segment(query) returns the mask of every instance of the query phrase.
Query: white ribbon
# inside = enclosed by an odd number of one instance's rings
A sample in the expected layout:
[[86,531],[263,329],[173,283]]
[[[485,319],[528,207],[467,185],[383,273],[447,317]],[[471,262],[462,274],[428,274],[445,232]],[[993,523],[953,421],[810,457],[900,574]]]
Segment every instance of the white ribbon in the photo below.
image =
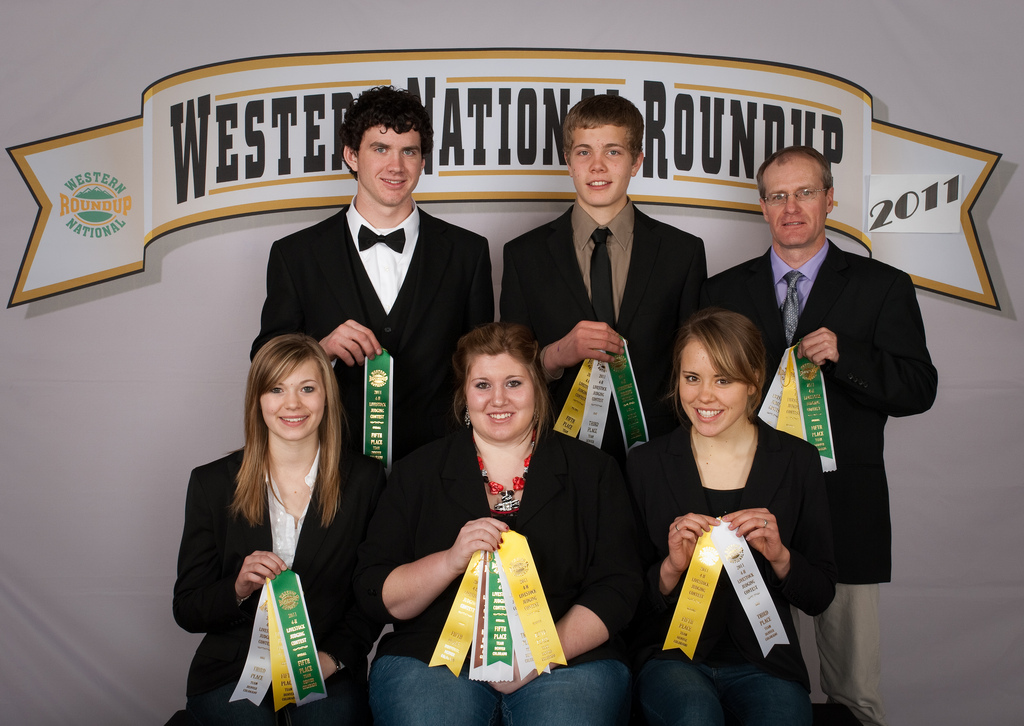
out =
[[602,444],[606,426],[610,398],[609,391],[611,380],[608,364],[604,362],[593,360],[593,365],[589,381],[587,396],[587,403],[584,413],[584,419],[579,436],[580,440],[599,448]]
[[774,603],[754,560],[751,547],[736,531],[723,524],[712,528],[711,538],[723,562],[723,570],[734,589],[761,647],[762,653],[766,658],[773,645],[790,643]]
[[247,659],[240,678],[228,702],[246,699],[259,706],[271,684],[271,664],[269,623],[267,611],[268,606],[267,587],[264,586],[261,591],[255,617]]

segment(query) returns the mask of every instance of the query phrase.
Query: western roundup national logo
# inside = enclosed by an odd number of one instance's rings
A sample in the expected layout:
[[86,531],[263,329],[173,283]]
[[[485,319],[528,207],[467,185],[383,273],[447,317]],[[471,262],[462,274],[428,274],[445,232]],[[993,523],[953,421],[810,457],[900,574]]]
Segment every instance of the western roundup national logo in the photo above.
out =
[[88,238],[105,237],[115,234],[126,226],[126,218],[132,206],[132,196],[128,194],[126,185],[110,174],[95,172],[86,172],[77,175],[65,182],[65,187],[69,190],[69,194],[60,193],[60,208],[59,217],[66,227],[76,234]]
[[760,214],[754,177],[760,162],[779,147],[808,143],[831,160],[837,193],[828,228],[857,242],[873,256],[908,271],[918,287],[992,308],[999,307],[970,213],[1001,155],[873,119],[871,94],[855,84],[822,71],[751,60],[646,52],[521,49],[389,51],[262,57],[185,70],[156,82],[144,91],[139,117],[8,149],[40,208],[8,307],[143,271],[146,246],[187,226],[258,213],[340,206],[351,199],[356,183],[343,164],[337,129],[350,102],[368,87],[391,84],[409,89],[422,100],[433,120],[434,146],[415,194],[417,201],[476,202],[573,199],[562,153],[561,121],[574,103],[596,93],[621,94],[635,103],[645,117],[644,161],[629,190],[635,202]]

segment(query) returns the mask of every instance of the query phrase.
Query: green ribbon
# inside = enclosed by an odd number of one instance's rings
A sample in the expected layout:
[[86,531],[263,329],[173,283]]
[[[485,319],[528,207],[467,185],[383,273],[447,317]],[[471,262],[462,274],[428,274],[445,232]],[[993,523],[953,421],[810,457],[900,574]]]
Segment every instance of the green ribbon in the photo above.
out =
[[297,704],[301,704],[306,697],[314,693],[327,694],[320,668],[314,639],[306,610],[305,603],[298,576],[291,570],[285,570],[271,581],[272,602],[281,631],[283,644]]
[[487,574],[486,583],[488,595],[488,604],[485,651],[485,664],[489,665],[500,662],[508,665],[512,665],[513,646],[506,608],[506,602],[498,570],[497,558],[489,557],[487,564]]
[[834,459],[827,408],[824,396],[824,383],[820,368],[805,358],[796,358],[796,376],[807,442],[815,445],[822,457]]
[[392,410],[391,403],[393,379],[393,359],[386,350],[372,360],[365,359],[363,450],[364,454],[382,461],[387,469],[391,469],[392,457],[391,431],[392,427]]
[[627,451],[637,442],[647,442],[649,437],[644,414],[636,384],[627,344],[623,339],[623,353],[615,357],[609,367],[613,384],[614,395]]

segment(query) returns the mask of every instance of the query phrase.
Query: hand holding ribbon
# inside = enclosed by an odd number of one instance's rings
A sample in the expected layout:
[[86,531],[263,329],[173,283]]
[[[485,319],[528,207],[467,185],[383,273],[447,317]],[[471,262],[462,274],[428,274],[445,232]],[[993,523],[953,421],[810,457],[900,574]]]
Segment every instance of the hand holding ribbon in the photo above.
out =
[[722,521],[729,524],[729,528],[735,531],[766,559],[779,579],[783,579],[788,575],[790,567],[790,552],[782,543],[776,517],[764,508],[756,508],[734,512],[723,516]]
[[[461,555],[463,549],[481,541],[497,539],[501,542],[493,559],[489,549],[472,551],[456,596],[429,663],[430,667],[445,665],[457,678],[471,646],[475,652],[469,675],[471,679],[505,683],[509,693],[528,682],[527,676],[518,674],[541,671],[553,664],[565,665],[567,661],[561,645],[559,631],[569,615],[558,626],[554,623],[526,537],[515,532],[481,525],[494,520],[474,520],[463,527],[455,545],[448,552]],[[486,640],[500,628],[501,644],[492,646]],[[493,561],[497,580],[489,575],[488,566]],[[515,669],[509,667],[508,655],[515,655]],[[507,665],[496,672],[491,670],[499,661]],[[605,630],[601,643],[609,637]],[[483,613],[482,626],[477,613]],[[490,602],[497,603],[492,610]]]
[[838,339],[835,333],[823,327],[803,337],[799,343],[796,354],[798,358],[804,358],[809,360],[820,367],[828,361],[835,363],[839,361]]
[[611,364],[615,356],[623,352],[622,338],[606,323],[586,320],[577,323],[567,335],[543,348],[542,361],[546,372],[553,377],[557,377],[562,369],[575,365],[586,359],[592,359]]
[[288,568],[286,564],[279,556],[272,552],[262,551],[255,551],[245,558],[236,579],[234,587],[236,598],[241,599],[247,598],[254,592],[262,588],[267,578],[272,579]]
[[445,553],[445,565],[455,577],[464,573],[473,555],[478,551],[495,552],[501,546],[503,533],[509,530],[508,525],[491,517],[487,517],[469,521],[461,528],[454,544]]
[[376,356],[382,354],[382,347],[372,331],[354,320],[347,320],[336,328],[320,341],[320,345],[332,360],[336,358],[349,367],[360,365],[368,358],[372,360]]
[[662,594],[666,595],[674,589],[689,567],[698,540],[704,532],[709,532],[718,522],[714,517],[693,513],[678,517],[670,524],[667,538],[669,551],[661,566],[659,588]]
[[502,534],[509,530],[506,524],[488,517],[467,522],[459,532],[453,545],[447,550],[438,551],[397,567],[386,578],[381,594],[384,605],[393,617],[404,620],[418,616],[445,590],[454,579],[464,575],[472,558],[482,550],[492,552],[497,550],[502,540]]

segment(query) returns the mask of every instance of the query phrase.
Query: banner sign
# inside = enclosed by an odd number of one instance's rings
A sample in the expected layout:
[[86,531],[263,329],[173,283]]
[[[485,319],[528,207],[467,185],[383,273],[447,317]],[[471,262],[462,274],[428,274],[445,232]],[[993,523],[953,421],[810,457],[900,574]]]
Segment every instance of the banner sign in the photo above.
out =
[[811,144],[832,162],[836,193],[828,227],[859,242],[876,258],[908,271],[918,286],[985,306],[999,308],[970,212],[999,158],[999,154],[875,121],[868,91],[825,72],[759,61],[674,54],[609,51],[503,49],[365,52],[263,57],[186,70],[156,82],[143,92],[142,115],[105,126],[7,149],[41,207],[8,306],[17,305],[143,270],[146,245],[190,225],[257,213],[338,206],[351,200],[357,186],[344,164],[337,132],[349,103],[368,87],[390,84],[407,88],[421,98],[433,121],[435,145],[415,194],[417,201],[572,200],[574,194],[562,154],[561,124],[571,105],[594,93],[615,93],[631,99],[645,117],[644,162],[630,185],[630,198],[641,203],[702,207],[761,214],[754,176],[759,165],[772,151],[794,144]]

